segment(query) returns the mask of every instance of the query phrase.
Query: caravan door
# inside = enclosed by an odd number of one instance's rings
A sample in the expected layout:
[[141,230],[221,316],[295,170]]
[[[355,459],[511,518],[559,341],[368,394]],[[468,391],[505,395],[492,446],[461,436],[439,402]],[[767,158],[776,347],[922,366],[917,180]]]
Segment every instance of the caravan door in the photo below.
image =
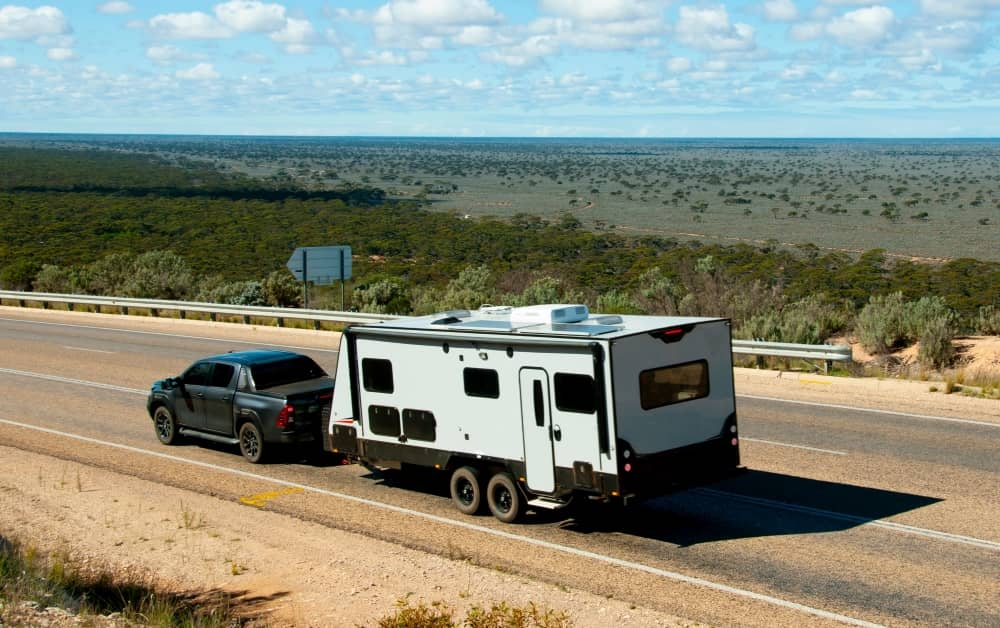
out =
[[520,387],[525,461],[527,486],[530,490],[540,493],[552,493],[555,489],[555,476],[552,437],[552,422],[548,378],[547,374],[543,369],[533,368],[522,368],[520,372]]

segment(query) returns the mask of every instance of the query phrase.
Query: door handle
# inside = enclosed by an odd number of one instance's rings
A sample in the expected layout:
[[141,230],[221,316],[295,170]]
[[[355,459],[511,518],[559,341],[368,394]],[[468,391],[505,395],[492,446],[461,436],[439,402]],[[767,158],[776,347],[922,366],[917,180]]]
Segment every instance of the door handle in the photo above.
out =
[[553,436],[556,441],[561,441],[561,429],[558,425],[554,425],[553,428]]
[[227,402],[231,400],[231,397],[227,395],[222,397],[222,401],[223,401]]
[[205,398],[205,394],[203,393],[198,393],[196,396],[201,399],[203,399]]

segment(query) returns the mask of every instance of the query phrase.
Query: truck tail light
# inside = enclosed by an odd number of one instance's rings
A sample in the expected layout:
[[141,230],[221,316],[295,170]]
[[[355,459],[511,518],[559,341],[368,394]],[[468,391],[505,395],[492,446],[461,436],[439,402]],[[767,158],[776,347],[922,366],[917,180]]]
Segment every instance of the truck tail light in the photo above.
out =
[[279,429],[285,429],[289,424],[294,423],[295,408],[291,405],[285,405],[278,414],[276,425]]

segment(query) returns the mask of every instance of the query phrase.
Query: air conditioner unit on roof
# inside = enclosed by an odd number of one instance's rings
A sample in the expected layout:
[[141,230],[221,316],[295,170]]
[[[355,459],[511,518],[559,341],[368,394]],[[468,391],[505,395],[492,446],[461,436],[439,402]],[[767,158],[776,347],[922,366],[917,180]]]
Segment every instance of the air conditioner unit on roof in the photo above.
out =
[[587,305],[577,304],[546,304],[514,308],[511,312],[510,317],[511,323],[546,324],[573,323],[585,320],[589,317],[589,311]]

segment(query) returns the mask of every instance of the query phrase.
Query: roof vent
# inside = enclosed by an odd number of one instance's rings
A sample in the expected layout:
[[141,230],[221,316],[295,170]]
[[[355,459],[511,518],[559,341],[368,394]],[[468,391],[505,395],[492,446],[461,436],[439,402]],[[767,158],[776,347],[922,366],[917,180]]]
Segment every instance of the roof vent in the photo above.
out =
[[589,315],[588,306],[580,304],[548,304],[514,308],[509,316],[512,323],[533,324],[548,324],[571,323],[579,322],[587,319]]

